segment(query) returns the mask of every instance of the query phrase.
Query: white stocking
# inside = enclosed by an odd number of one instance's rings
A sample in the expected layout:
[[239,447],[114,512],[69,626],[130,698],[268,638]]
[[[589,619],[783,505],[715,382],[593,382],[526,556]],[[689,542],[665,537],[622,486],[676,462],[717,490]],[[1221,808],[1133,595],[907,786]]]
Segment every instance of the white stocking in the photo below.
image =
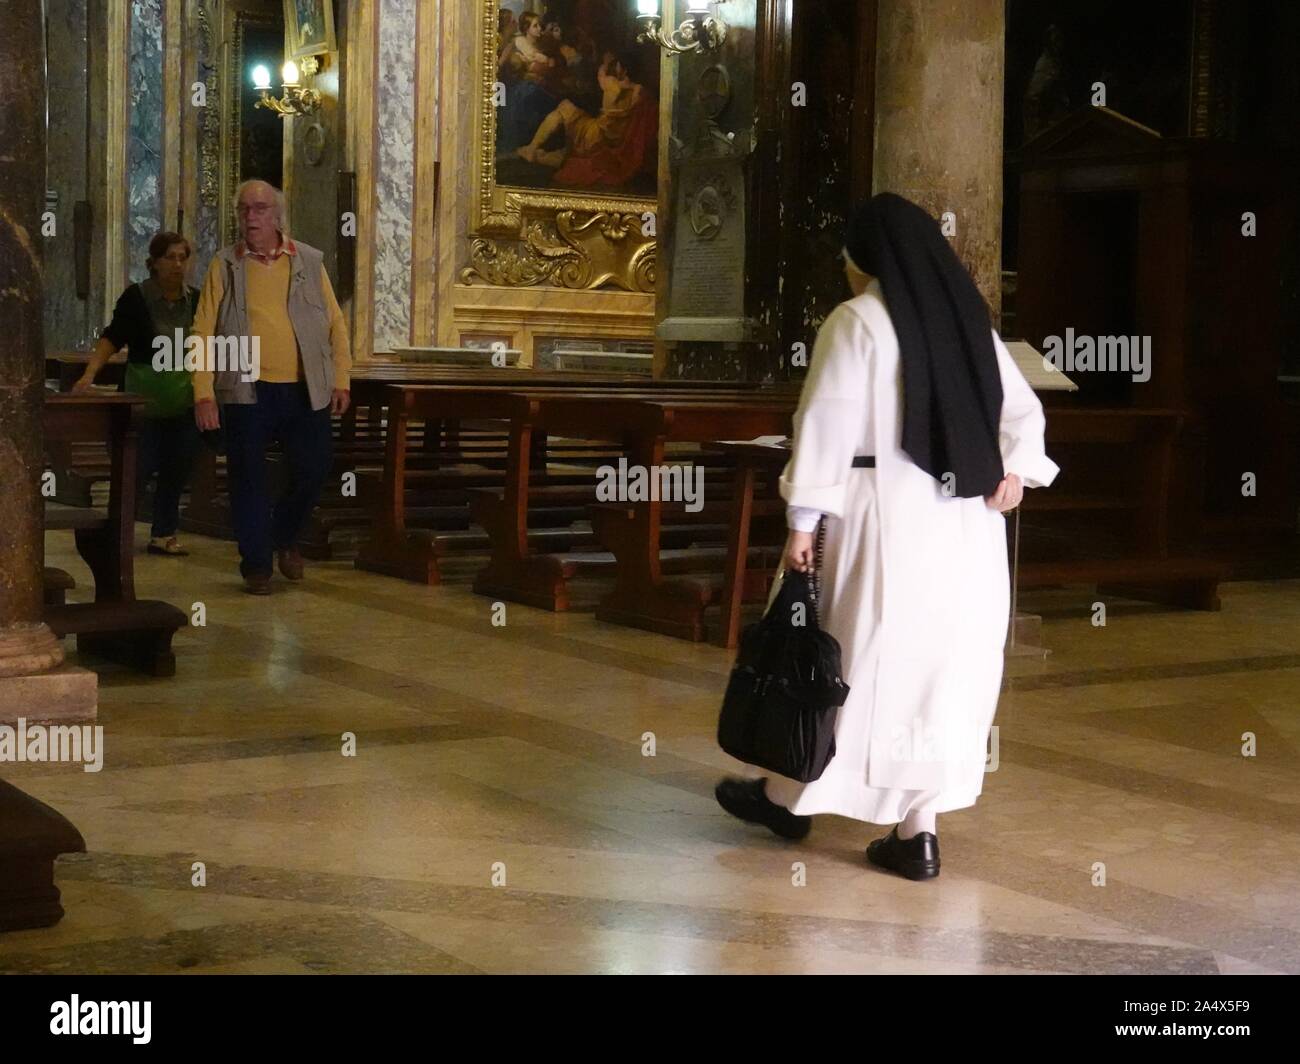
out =
[[903,820],[897,827],[897,835],[900,840],[907,840],[922,832],[937,834],[936,814],[927,810],[912,810],[906,814]]

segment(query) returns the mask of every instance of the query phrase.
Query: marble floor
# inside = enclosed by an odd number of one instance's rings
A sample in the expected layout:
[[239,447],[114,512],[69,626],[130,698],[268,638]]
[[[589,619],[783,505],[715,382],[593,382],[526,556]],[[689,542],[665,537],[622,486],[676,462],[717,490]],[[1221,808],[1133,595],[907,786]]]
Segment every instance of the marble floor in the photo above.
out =
[[[3,776],[62,811],[84,833],[89,853],[61,858],[56,871],[68,915],[55,928],[0,935],[0,972],[1197,973],[1300,973],[1300,581],[1224,585],[1222,613],[1203,614],[1112,602],[1106,627],[1091,625],[1091,591],[1057,591],[1021,601],[1043,616],[1047,661],[1015,660],[999,710],[999,761],[977,806],[940,818],[944,874],[916,885],[865,866],[862,852],[874,829],[842,818],[820,817],[806,843],[792,845],[725,817],[711,798],[715,778],[733,766],[714,744],[714,724],[730,657],[720,649],[600,624],[588,613],[554,615],[511,604],[495,626],[490,602],[470,593],[468,565],[433,589],[357,572],[346,562],[312,565],[304,582],[261,600],[240,593],[230,544],[189,536],[190,559],[137,556],[138,594],[206,608],[206,626],[177,634],[178,676],[159,680],[108,667],[100,673],[105,766],[4,764]],[[49,534],[48,559],[90,584],[67,534]],[[1256,757],[1241,756],[1244,732],[1256,736]],[[345,734],[355,735],[355,756],[344,756]]]

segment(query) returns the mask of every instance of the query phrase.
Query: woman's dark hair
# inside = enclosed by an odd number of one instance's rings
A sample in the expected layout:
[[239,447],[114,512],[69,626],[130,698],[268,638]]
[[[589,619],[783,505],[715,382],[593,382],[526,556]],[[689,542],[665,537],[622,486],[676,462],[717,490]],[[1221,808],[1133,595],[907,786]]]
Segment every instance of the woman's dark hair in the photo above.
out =
[[183,243],[186,247],[187,257],[193,254],[193,248],[189,240],[181,234],[171,231],[163,231],[156,234],[149,243],[149,255],[146,261],[147,269],[151,275],[155,272],[154,267],[155,261],[165,256],[172,246]]
[[515,13],[511,10],[506,8],[499,11],[498,20],[498,32],[504,32],[507,26],[515,21]]

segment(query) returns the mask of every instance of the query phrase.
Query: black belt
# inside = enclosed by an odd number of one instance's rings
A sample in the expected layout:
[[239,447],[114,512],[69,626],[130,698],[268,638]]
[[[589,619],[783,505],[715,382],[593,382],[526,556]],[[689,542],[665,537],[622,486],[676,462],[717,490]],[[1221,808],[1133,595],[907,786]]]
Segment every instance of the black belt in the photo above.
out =
[[852,468],[875,468],[876,464],[876,460],[875,456],[870,456],[861,455],[853,457],[852,464]]

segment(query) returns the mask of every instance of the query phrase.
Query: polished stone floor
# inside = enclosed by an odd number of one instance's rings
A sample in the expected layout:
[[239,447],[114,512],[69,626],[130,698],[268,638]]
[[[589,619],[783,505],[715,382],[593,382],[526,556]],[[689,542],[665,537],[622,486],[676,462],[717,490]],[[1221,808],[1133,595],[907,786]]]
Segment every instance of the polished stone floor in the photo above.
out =
[[[1201,614],[1112,601],[1106,627],[1091,625],[1091,591],[1058,591],[1021,601],[1043,615],[1049,659],[1014,661],[999,712],[999,763],[978,806],[940,818],[943,877],[917,885],[865,867],[861,853],[875,829],[836,817],[819,818],[808,841],[794,846],[728,819],[712,801],[713,782],[731,763],[714,745],[716,715],[730,659],[719,649],[512,605],[496,627],[490,602],[469,592],[467,567],[435,589],[356,572],[347,562],[311,566],[306,581],[259,600],[238,591],[231,545],[189,536],[190,559],[137,556],[139,595],[206,607],[206,626],[178,634],[178,677],[162,681],[107,667],[100,675],[106,766],[96,775],[73,765],[2,765],[3,776],[64,812],[84,833],[89,853],[60,859],[57,874],[68,915],[55,928],[0,935],[0,972],[585,972],[1252,973],[1300,971],[1300,581],[1226,584],[1221,614]],[[49,560],[90,584],[66,534],[49,535]],[[1256,757],[1241,756],[1245,732],[1256,736]],[[344,733],[355,734],[355,757],[342,755]],[[194,862],[203,862],[206,885],[194,886]]]

